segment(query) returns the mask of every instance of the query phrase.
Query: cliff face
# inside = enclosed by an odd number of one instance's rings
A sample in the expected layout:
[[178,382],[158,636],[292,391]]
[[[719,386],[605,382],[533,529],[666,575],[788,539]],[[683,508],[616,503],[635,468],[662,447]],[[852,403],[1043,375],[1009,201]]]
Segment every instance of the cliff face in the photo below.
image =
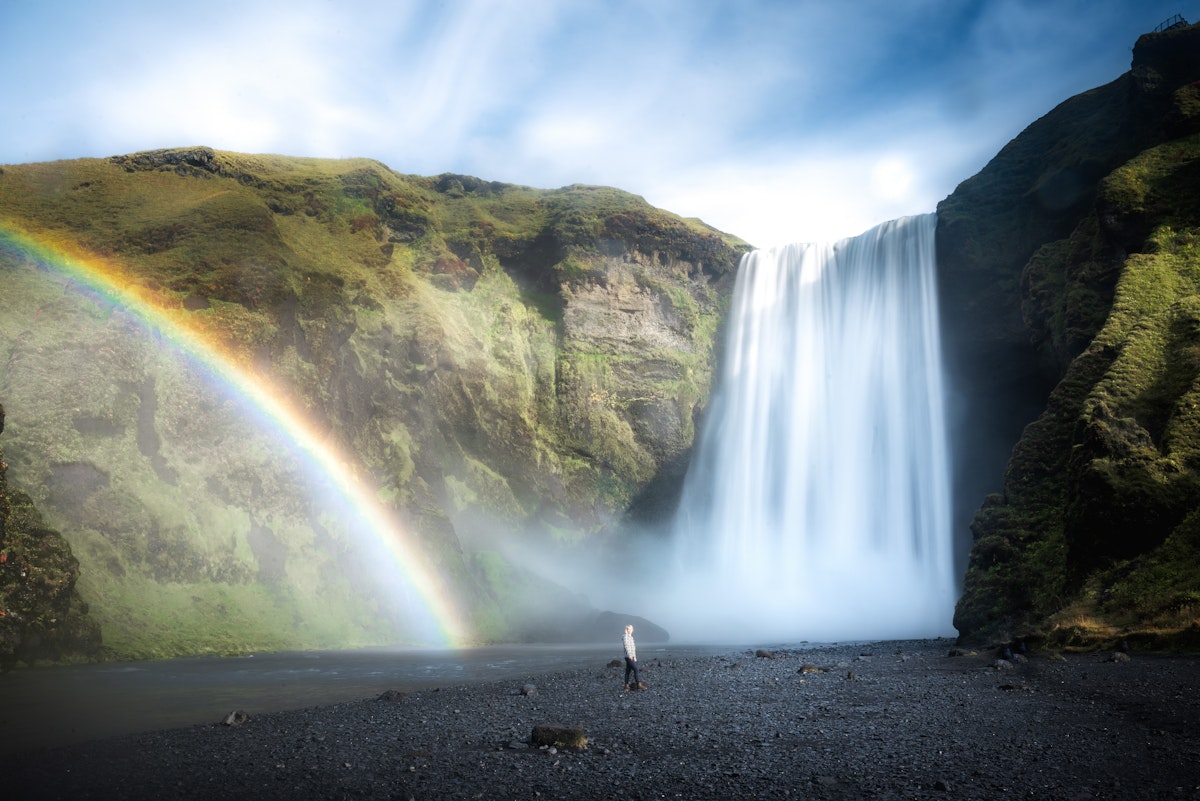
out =
[[90,160],[4,167],[0,175],[0,225],[19,234],[0,250],[0,393],[8,407],[13,476],[69,541],[81,565],[80,588],[114,653],[125,656],[380,643],[413,636],[361,587],[372,566],[359,563],[353,533],[311,488],[281,438],[245,415],[245,400],[217,385],[194,357],[182,357],[121,306],[19,243],[37,242],[111,274],[128,295],[209,344],[205,347],[287,389],[322,436],[362,458],[361,476],[418,537],[447,587],[466,600],[475,636],[484,639],[527,636],[515,613],[532,605],[569,610],[535,626],[569,627],[582,602],[524,572],[506,546],[552,552],[607,542],[606,532],[628,512],[655,515],[679,482],[694,433],[693,417],[709,393],[716,332],[744,243],[613,189],[581,186],[541,191],[461,176],[407,177],[369,160],[326,161],[243,155],[193,148]]
[[1003,491],[989,495],[971,523],[974,540],[955,623],[964,639],[1046,638],[1052,641],[1094,644],[1122,638],[1158,641],[1191,636],[1197,623],[1192,598],[1200,582],[1195,513],[1200,504],[1200,467],[1193,455],[1200,438],[1194,411],[1196,384],[1194,305],[1197,297],[1200,167],[1200,27],[1192,26],[1139,38],[1131,72],[1111,84],[1068,101],[1035,123],[939,206],[939,254],[948,363],[962,413],[955,426],[960,498],[967,502],[996,486],[1005,459]]
[[[88,609],[75,589],[80,565],[59,532],[48,529],[27,495],[10,490],[7,481],[7,464],[0,449],[0,671],[7,671],[19,662],[31,664],[40,659],[57,661],[94,658],[100,646],[100,627],[87,616]],[[0,405],[0,434],[5,429],[5,409]]]

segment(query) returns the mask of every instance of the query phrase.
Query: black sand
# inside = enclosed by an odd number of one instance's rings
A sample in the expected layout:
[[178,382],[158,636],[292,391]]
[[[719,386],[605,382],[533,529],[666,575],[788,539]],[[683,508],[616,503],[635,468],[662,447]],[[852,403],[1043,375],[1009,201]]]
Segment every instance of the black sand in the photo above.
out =
[[[1135,654],[1112,662],[1112,654],[1038,655],[997,667],[994,652],[949,657],[951,641],[935,640],[776,651],[770,659],[744,650],[723,656],[649,659],[642,666],[647,691],[623,691],[621,669],[605,666],[528,678],[538,692],[523,696],[522,681],[508,680],[412,691],[393,700],[373,699],[255,717],[241,726],[214,724],[116,738],[52,749],[34,749],[0,759],[0,795],[7,798],[116,799],[536,799],[762,798],[1131,799],[1200,798],[1200,657]],[[542,722],[582,726],[589,744],[582,752],[530,746],[531,729]]]

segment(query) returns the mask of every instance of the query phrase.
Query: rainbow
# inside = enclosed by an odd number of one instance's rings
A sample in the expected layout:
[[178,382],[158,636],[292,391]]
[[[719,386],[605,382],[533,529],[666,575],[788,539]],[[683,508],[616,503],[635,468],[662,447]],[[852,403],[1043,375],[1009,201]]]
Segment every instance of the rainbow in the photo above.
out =
[[154,294],[126,276],[118,263],[89,254],[79,253],[68,243],[24,232],[11,225],[0,223],[0,248],[29,258],[76,284],[97,293],[189,359],[261,414],[286,440],[307,456],[359,520],[351,528],[362,536],[372,536],[388,553],[396,572],[420,600],[418,613],[426,619],[414,621],[416,630],[430,632],[436,646],[459,647],[469,643],[468,630],[448,588],[442,582],[410,532],[399,525],[375,495],[376,488],[359,479],[354,468],[358,459],[327,440],[310,418],[290,400],[287,393],[239,365],[234,356],[186,324],[183,308],[164,308],[157,304]]

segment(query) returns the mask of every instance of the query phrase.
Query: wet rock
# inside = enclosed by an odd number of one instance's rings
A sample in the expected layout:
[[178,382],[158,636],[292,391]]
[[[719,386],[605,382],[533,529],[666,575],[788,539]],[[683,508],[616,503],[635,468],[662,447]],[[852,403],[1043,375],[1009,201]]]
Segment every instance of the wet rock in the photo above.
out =
[[231,712],[222,720],[222,724],[226,726],[238,726],[246,724],[251,720],[251,716],[243,710],[239,709]]

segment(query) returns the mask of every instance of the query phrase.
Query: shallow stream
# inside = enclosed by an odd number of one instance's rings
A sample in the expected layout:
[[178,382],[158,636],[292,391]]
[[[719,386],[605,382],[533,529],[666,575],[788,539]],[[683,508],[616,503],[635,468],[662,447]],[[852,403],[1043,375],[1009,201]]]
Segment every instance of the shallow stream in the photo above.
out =
[[[122,734],[219,722],[235,709],[255,714],[325,705],[377,696],[388,689],[410,691],[461,683],[509,679],[522,683],[554,671],[593,667],[599,670],[621,654],[620,644],[586,646],[512,645],[453,650],[370,650],[260,654],[241,657],[211,657],[23,669],[0,675],[0,754],[44,746],[62,745]],[[669,645],[639,644],[640,660],[684,657],[736,651],[737,646]]]

